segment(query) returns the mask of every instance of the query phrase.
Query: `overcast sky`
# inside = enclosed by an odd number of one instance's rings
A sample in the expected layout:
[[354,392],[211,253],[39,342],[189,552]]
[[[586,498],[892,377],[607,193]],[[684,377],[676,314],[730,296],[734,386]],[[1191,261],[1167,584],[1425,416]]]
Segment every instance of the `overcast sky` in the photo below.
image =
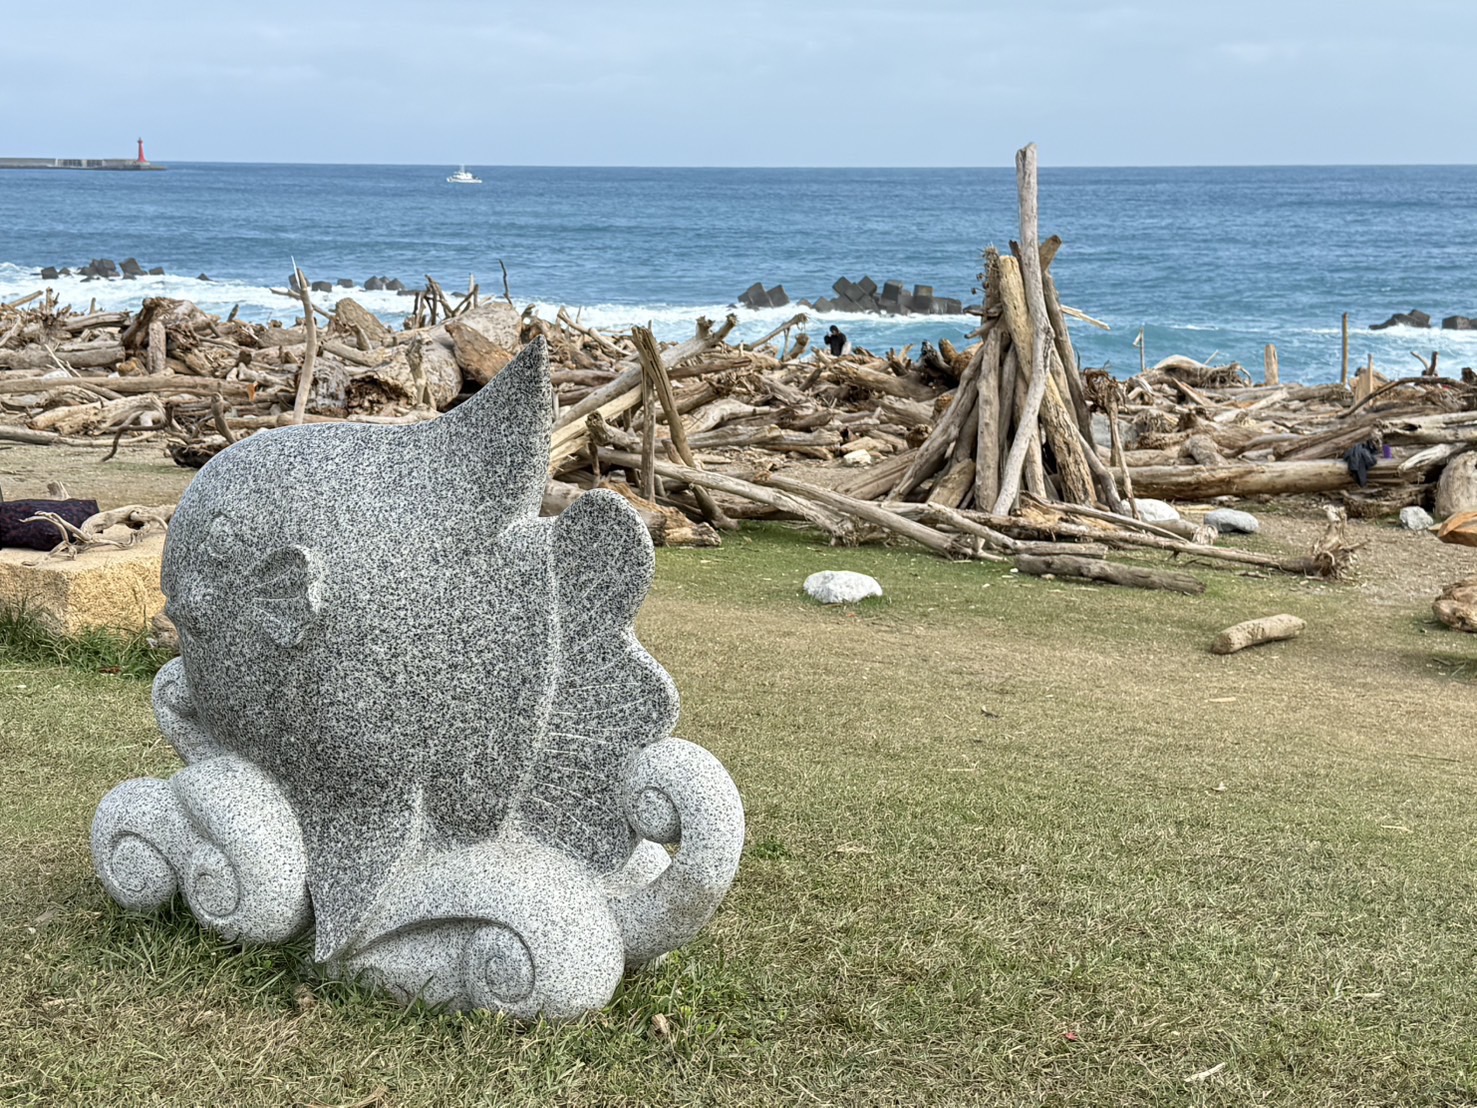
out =
[[1470,127],[1477,0],[1321,0],[1146,0],[1118,3],[1077,0],[576,0],[309,0],[236,3],[76,1],[61,6],[6,2],[0,27],[0,156],[123,156],[141,134],[153,160],[574,165],[889,166],[1008,165],[1017,146],[1036,140],[1047,165],[1477,163],[1477,128]]

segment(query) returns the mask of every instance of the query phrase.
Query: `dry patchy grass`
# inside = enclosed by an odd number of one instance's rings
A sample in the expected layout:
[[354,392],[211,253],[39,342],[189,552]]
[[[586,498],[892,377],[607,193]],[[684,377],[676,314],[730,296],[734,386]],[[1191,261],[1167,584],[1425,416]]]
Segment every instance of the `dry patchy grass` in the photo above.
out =
[[[1361,1104],[1477,1102],[1474,882],[1473,641],[1431,624],[1423,611],[1366,604],[1351,588],[1207,573],[1211,591],[1194,599],[1015,577],[994,566],[952,565],[901,550],[835,551],[774,526],[747,532],[719,550],[664,552],[640,633],[685,693],[681,733],[722,757],[746,796],[749,841],[738,881],[716,920],[693,946],[625,983],[610,1009],[572,1027],[517,1027],[493,1017],[408,1011],[317,976],[302,947],[242,951],[202,934],[188,916],[130,917],[109,904],[89,871],[86,831],[96,799],[121,778],[175,765],[151,726],[145,681],[0,654],[0,842],[0,1090],[20,1103],[345,1104],[379,1094],[375,1104]],[[1285,609],[1309,620],[1304,637],[1221,659],[1205,649],[1225,624]],[[889,596],[849,610],[819,609],[798,593],[806,573],[834,566],[876,573]]]

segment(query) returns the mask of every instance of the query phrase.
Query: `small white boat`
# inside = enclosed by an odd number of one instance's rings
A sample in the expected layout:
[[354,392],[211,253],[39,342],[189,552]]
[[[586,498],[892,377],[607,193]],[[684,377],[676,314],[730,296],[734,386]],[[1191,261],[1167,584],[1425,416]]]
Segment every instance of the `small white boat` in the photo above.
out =
[[445,178],[449,183],[460,184],[482,184],[481,179],[468,171],[464,164],[457,172]]

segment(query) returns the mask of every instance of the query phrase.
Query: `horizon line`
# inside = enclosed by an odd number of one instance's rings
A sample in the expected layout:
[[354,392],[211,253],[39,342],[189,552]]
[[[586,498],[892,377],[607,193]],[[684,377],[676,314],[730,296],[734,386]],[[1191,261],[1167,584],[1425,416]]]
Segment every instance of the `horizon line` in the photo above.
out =
[[[272,161],[182,158],[149,162],[167,168],[171,165],[206,165],[310,167],[417,168],[437,169],[447,165],[466,165],[478,168],[510,169],[714,170],[878,171],[987,170],[1014,173],[1013,164],[944,165],[760,165],[591,163],[443,162]],[[1153,169],[1310,169],[1465,168],[1477,166],[1477,162],[1280,162],[1164,163],[1073,163],[1041,164],[1040,173],[1058,170]],[[70,155],[41,155],[33,157],[66,157]]]

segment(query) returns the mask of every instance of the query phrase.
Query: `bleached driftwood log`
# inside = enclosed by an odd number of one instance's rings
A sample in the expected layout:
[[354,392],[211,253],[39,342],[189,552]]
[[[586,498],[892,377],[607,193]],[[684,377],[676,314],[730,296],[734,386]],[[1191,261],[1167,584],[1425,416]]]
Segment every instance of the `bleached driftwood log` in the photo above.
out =
[[1210,648],[1212,653],[1220,655],[1230,654],[1262,643],[1292,639],[1300,635],[1306,626],[1305,621],[1295,616],[1283,613],[1242,622],[1224,630],[1217,635]]

